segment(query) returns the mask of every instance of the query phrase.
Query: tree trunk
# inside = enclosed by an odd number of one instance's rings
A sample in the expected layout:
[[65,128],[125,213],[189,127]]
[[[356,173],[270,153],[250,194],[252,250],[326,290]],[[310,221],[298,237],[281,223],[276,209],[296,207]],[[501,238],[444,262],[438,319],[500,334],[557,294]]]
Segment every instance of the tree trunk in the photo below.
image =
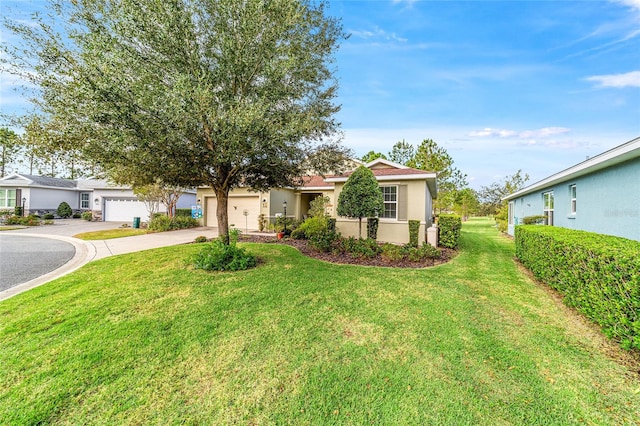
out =
[[218,225],[218,232],[220,237],[224,244],[229,244],[229,240],[228,213],[228,190],[220,189],[216,189],[217,207],[216,213]]

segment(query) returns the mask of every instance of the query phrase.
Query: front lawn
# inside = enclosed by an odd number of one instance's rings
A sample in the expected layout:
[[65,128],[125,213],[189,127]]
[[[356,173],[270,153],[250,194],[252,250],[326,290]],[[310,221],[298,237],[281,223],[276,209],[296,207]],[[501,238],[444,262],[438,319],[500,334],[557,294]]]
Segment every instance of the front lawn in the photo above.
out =
[[131,228],[117,228],[113,229],[87,232],[74,235],[74,238],[76,238],[88,241],[91,240],[102,240],[141,235],[147,233],[147,230],[143,229]]
[[245,244],[263,260],[257,269],[236,273],[208,273],[185,267],[184,259],[201,249],[199,243],[96,260],[70,275],[0,303],[0,424],[457,424],[635,424],[640,412],[640,378],[604,352],[625,358],[592,327],[587,325],[521,272],[513,261],[513,242],[498,235],[487,220],[477,220],[463,225],[461,254],[448,264],[421,270],[334,265],[307,258],[289,246],[270,244]]

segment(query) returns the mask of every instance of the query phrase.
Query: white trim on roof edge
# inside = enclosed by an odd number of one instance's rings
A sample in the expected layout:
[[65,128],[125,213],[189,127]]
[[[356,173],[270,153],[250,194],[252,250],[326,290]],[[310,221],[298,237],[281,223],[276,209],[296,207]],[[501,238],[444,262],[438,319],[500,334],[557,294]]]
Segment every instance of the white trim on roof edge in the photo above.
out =
[[503,198],[503,200],[511,200],[549,186],[599,170],[636,158],[640,158],[640,137],[632,140],[588,159],[569,168],[548,177],[509,195]]
[[[436,179],[436,173],[432,173],[430,174],[414,174],[392,175],[376,176],[376,180],[381,181],[406,180],[413,180]],[[348,181],[348,177],[344,176],[338,177],[326,178],[325,182],[331,183],[344,182]]]
[[410,167],[397,163],[382,158],[378,158],[368,163],[364,164],[365,167],[370,168],[374,165],[379,164],[383,164],[399,169],[407,169]]

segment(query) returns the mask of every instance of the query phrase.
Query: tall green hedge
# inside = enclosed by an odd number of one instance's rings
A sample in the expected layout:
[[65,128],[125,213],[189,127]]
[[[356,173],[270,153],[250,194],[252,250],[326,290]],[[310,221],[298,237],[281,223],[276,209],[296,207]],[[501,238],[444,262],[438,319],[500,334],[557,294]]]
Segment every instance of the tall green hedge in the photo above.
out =
[[439,237],[439,245],[448,248],[455,248],[459,245],[460,231],[462,226],[461,217],[453,214],[441,214],[438,219]]
[[640,243],[627,239],[549,226],[522,225],[515,228],[516,256],[537,278],[563,294],[565,304],[574,307],[601,326],[605,334],[621,343],[622,347],[629,349],[640,349]]

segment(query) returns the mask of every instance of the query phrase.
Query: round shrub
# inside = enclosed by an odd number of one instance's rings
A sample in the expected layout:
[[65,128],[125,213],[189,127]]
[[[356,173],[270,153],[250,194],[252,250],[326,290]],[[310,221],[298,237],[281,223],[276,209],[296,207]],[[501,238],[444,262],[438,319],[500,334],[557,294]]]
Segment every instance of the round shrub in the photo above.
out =
[[59,205],[56,212],[58,216],[62,218],[66,218],[70,217],[73,213],[71,208],[69,204],[64,201],[59,204]]
[[45,215],[44,213],[43,219],[46,220],[51,220],[55,218],[53,217],[55,217],[53,213],[46,213]]
[[82,219],[86,221],[92,221],[93,217],[93,215],[91,211],[86,211],[82,213]]
[[203,243],[207,241],[207,237],[205,236],[199,236],[195,238],[195,242],[198,243]]

